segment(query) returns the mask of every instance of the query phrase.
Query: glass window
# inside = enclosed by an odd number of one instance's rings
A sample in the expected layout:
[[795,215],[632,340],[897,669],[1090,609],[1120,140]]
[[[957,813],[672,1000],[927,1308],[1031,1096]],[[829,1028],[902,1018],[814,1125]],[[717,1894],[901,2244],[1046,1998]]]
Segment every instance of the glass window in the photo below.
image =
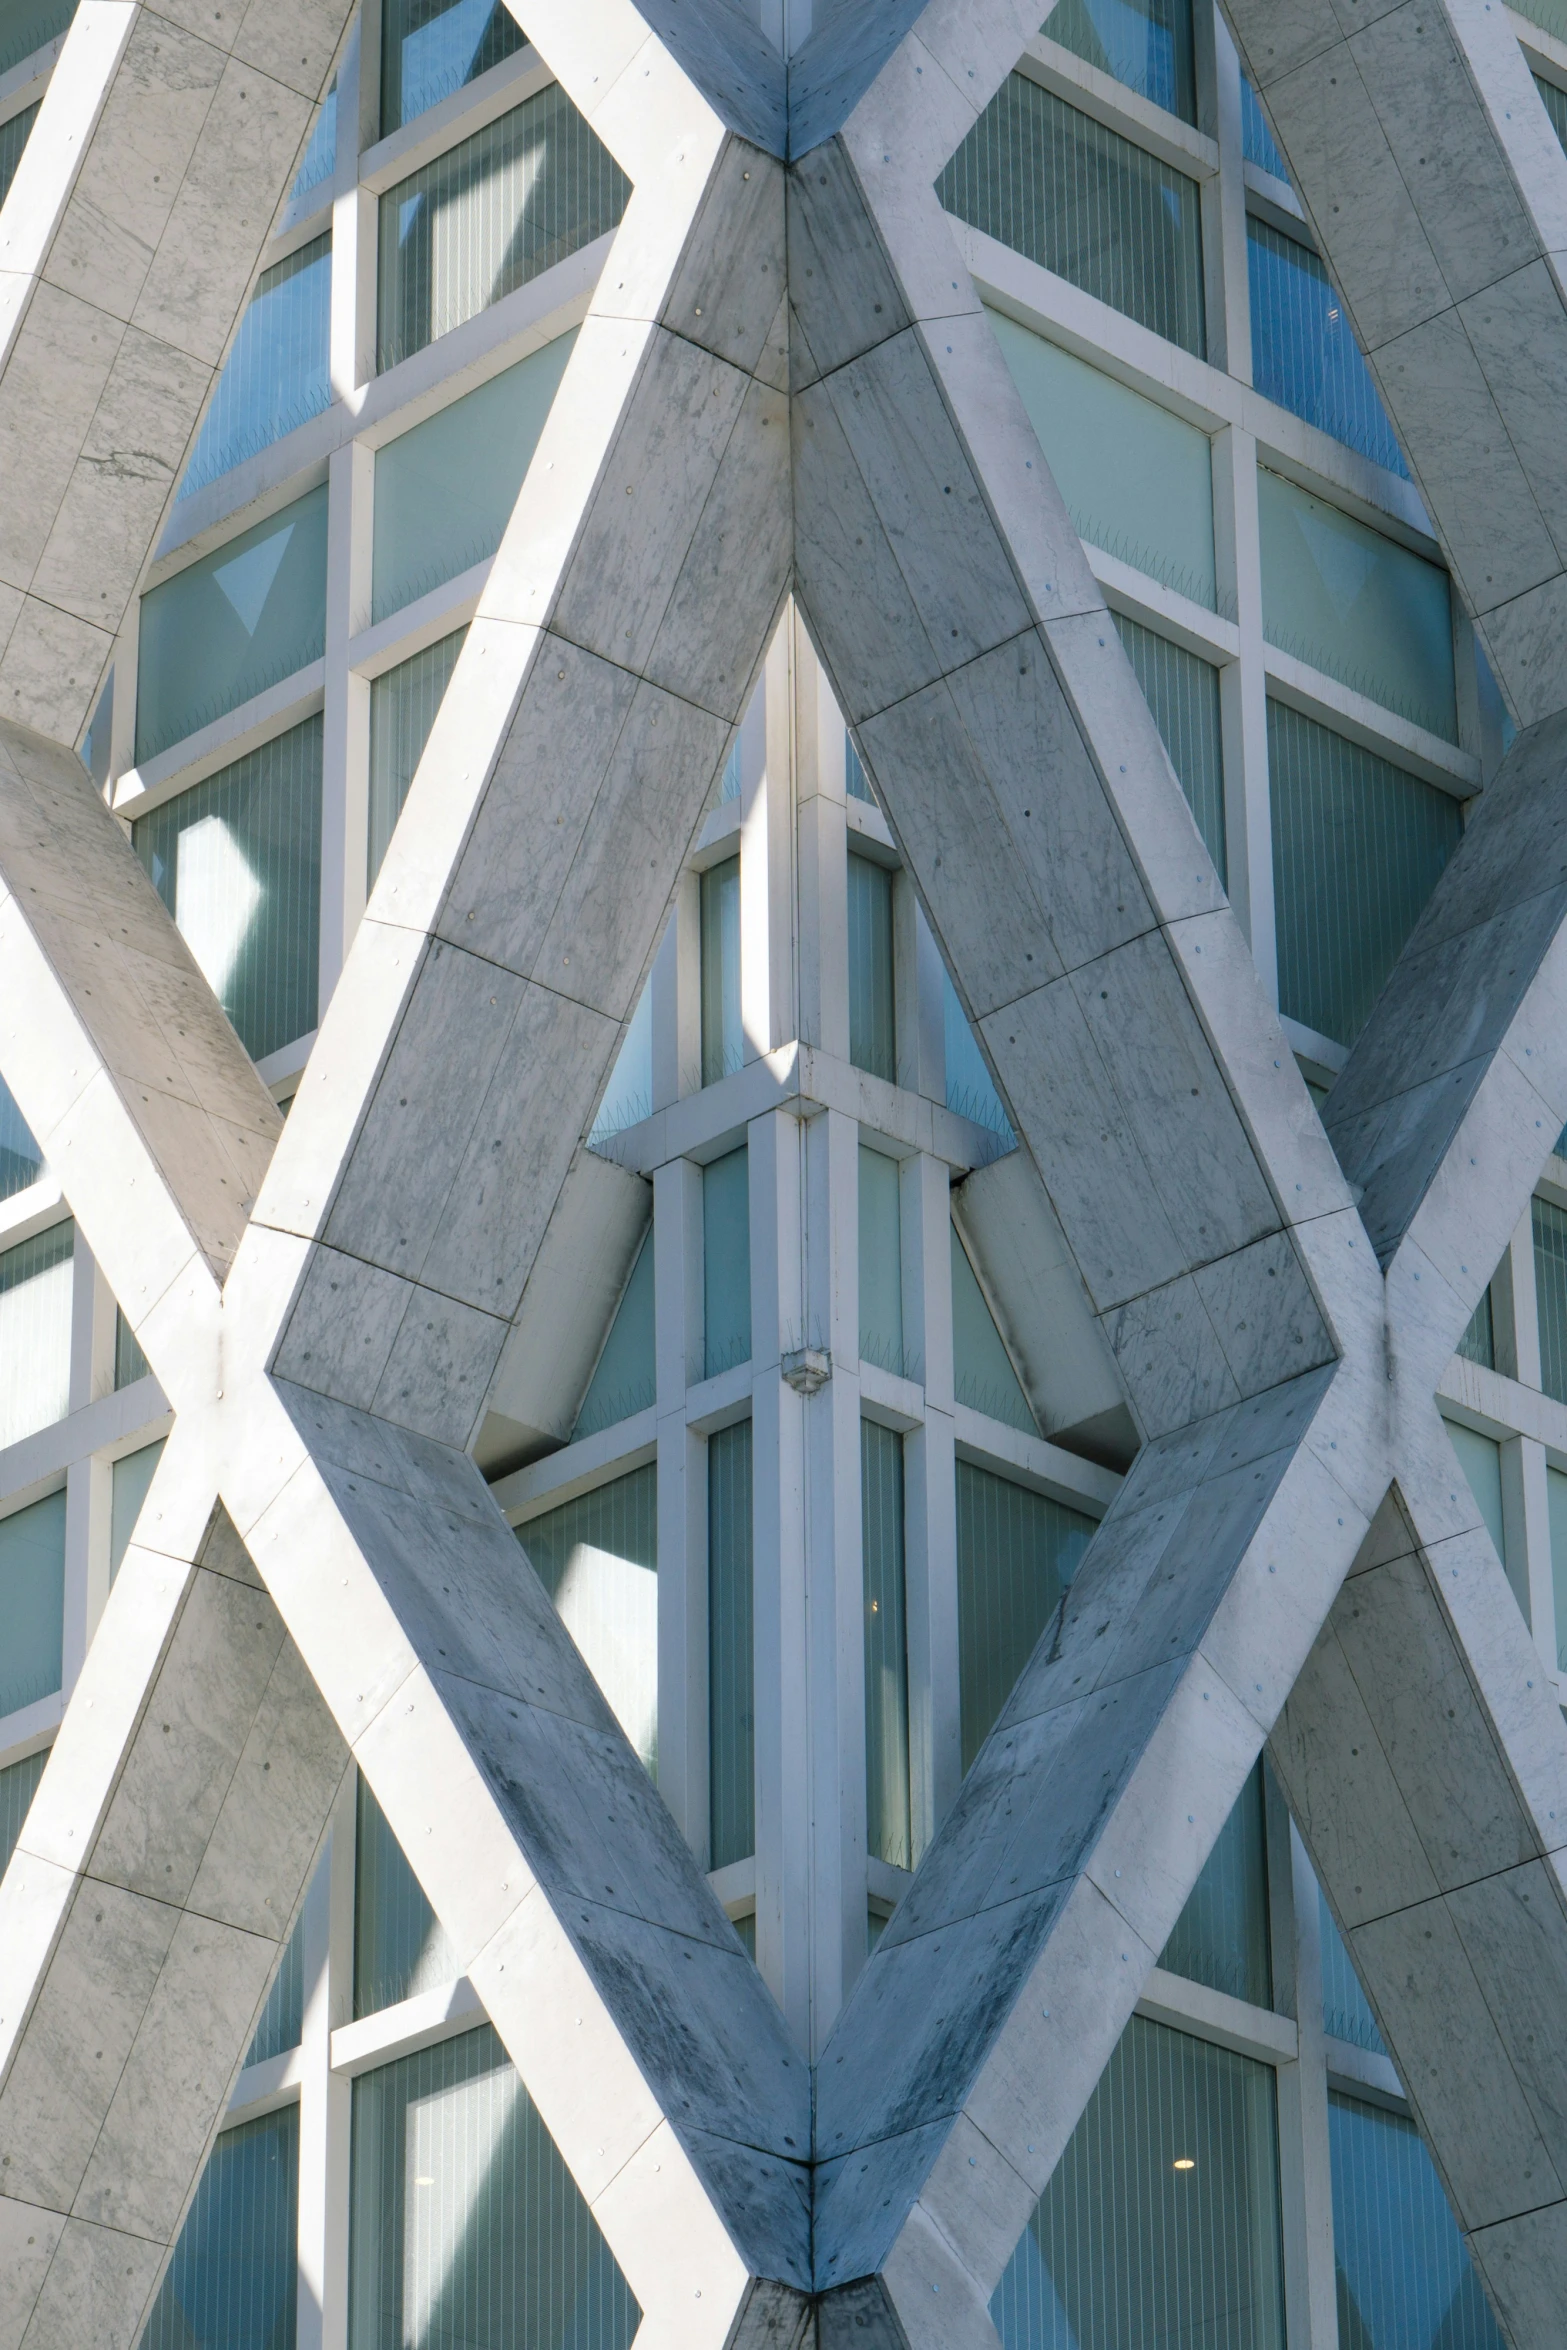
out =
[[328,492],[324,485],[175,575],[141,599],[135,756],[143,762],[318,660],[324,655]]
[[371,681],[367,882],[373,888],[467,634],[464,626]]
[[291,2105],[224,2133],[217,2140],[141,2338],[140,2350],[191,2350],[192,2345],[222,2344],[238,2350],[292,2350],[296,2341],[299,2107]]
[[465,2350],[506,2350],[569,2344],[572,2350],[629,2350],[642,2314],[601,2233],[491,2025],[485,2026],[361,2075],[353,2084],[348,2350],[405,2350],[405,2345],[463,2345]]
[[709,1867],[718,1870],[755,1852],[754,1568],[753,1561],[753,1430],[748,1419],[715,1434],[708,1442],[708,1579],[710,1839]]
[[1095,1522],[1076,1510],[962,1459],[956,1465],[961,1745],[964,1771],[971,1766],[1072,1579],[1095,1530]]
[[1496,1369],[1495,1323],[1491,1292],[1488,1286],[1479,1301],[1456,1350],[1460,1357],[1488,1368]]
[[943,1008],[945,1099],[949,1109],[1003,1137],[1010,1147],[1016,1141],[975,1035],[964,1012],[953,981],[943,967]]
[[1502,2338],[1431,2161],[1412,2121],[1378,2106],[1330,2092],[1329,2121],[1339,2341],[1353,2350],[1503,2350]]
[[18,167],[41,102],[37,101],[0,124],[0,203],[4,202]]
[[1241,103],[1244,159],[1289,184],[1285,160],[1274,139],[1253,85],[1243,71],[1241,75]]
[[1455,798],[1270,698],[1268,720],[1280,1010],[1345,1046],[1353,1042],[1460,837],[1462,816]]
[[1547,1468],[1548,1511],[1558,1668],[1567,1672],[1567,1476],[1555,1469]]
[[129,1546],[166,1440],[160,1440],[114,1462],[111,1473],[110,1581],[112,1585]]
[[62,35],[69,29],[75,13],[76,0],[13,0],[0,19],[0,73],[9,72],[12,67]]
[[851,737],[845,732],[845,780],[847,797],[875,806],[875,799],[865,768]]
[[42,1153],[4,1083],[0,1079],[0,1200],[10,1199],[39,1180],[43,1172]]
[[48,1749],[0,1770],[0,1877],[2,1877],[17,1846],[28,1811],[48,1760]]
[[645,983],[616,1059],[590,1135],[590,1147],[596,1146],[649,1116],[652,1108],[652,981]]
[[332,177],[336,168],[337,124],[337,82],[335,76],[322,103],[290,195],[290,203],[297,203],[300,198]]
[[912,1868],[908,1666],[907,1662],[903,1443],[900,1434],[867,1420],[861,1423],[862,1512],[867,1803],[867,1848],[871,1856],[905,1869]]
[[380,199],[378,367],[385,371],[618,225],[631,189],[624,174],[558,85],[551,86],[401,182]]
[[956,216],[1196,355],[1206,356],[1199,189],[1196,182],[1014,71],[937,179],[939,201]]
[[299,2046],[303,2034],[304,1982],[302,1923],[297,1922],[285,1947],[276,1975],[245,2058],[246,2067],[266,2062]]
[[1272,1985],[1268,1906],[1264,1786],[1260,1762],[1248,1779],[1196,1883],[1159,1963],[1171,1972],[1262,2008],[1272,2006]]
[[0,1253],[0,1450],[65,1417],[69,1408],[74,1226],[69,1220]]
[[1264,631],[1267,642],[1449,742],[1457,739],[1451,606],[1447,575],[1440,568],[1264,467],[1258,474]]
[[[1559,142],[1567,149],[1567,91],[1536,73],[1534,78],[1538,92]],[[1567,21],[1567,6],[1560,12]]]
[[1567,1402],[1567,1213],[1551,1202],[1536,1197],[1532,1204],[1532,1224],[1542,1391],[1559,1401]]
[[357,2019],[453,1981],[462,1973],[458,1959],[363,1776],[358,1781],[356,1836],[354,2014]]
[[101,691],[86,734],[80,747],[79,756],[100,792],[105,792],[109,779],[111,760],[115,681],[115,670],[111,667]]
[[859,1347],[861,1357],[900,1378],[913,1375],[905,1356],[902,1293],[900,1170],[896,1160],[862,1144],[859,1153],[858,1202],[859,1302]]
[[749,1234],[748,1155],[744,1146],[703,1168],[704,1281],[704,1377],[711,1378],[750,1359],[752,1345]]
[[122,1309],[116,1307],[115,1363],[115,1387],[117,1391],[150,1375],[150,1365]]
[[1040,1432],[983,1290],[954,1224],[951,1228],[951,1269],[955,1395],[960,1403],[1032,1435]]
[[319,963],[323,720],[317,714],[134,823],[133,845],[249,1054],[258,1061],[313,1030],[317,1021]]
[[644,1239],[574,1425],[571,1441],[576,1441],[652,1407],[656,1400],[655,1257],[651,1230]]
[[720,805],[736,803],[741,797],[742,777],[741,744],[737,736],[727,756],[721,775],[718,799]]
[[1148,2350],[1152,2344],[1191,2345],[1213,2350],[1284,2350],[1275,2081],[1270,2067],[1134,2015],[1085,2110],[991,2302],[991,2315],[1006,2350]]
[[1119,613],[1111,615],[1219,878],[1227,887],[1227,858],[1220,680],[1216,666]]
[[59,1692],[63,1677],[63,1615],[66,1503],[63,1490],[0,1520],[0,1622],[6,1629],[0,1648],[0,1717],[17,1712]]
[[385,444],[375,459],[372,619],[377,622],[492,556],[500,545],[576,339],[574,329]]
[[1562,40],[1567,41],[1567,0],[1520,0],[1516,12]]
[[700,875],[700,972],[701,1074],[704,1087],[740,1070],[745,1057],[741,1013],[740,932],[740,860],[737,854]]
[[1008,366],[1074,526],[1085,540],[1211,611],[1219,607],[1214,548],[1211,446],[1204,432],[994,309],[989,314]]
[[383,138],[527,45],[527,37],[503,0],[385,0],[382,22],[381,134]]
[[518,1528],[516,1535],[619,1724],[647,1770],[656,1778],[658,1705],[657,1468],[653,1462],[579,1496]]
[[1496,1441],[1459,1423],[1443,1421],[1498,1556],[1505,1565],[1507,1557],[1502,1494],[1500,1447]]
[[1193,124],[1197,123],[1191,0],[1058,0],[1042,27],[1048,36],[1143,97]]
[[261,275],[215,390],[179,492],[181,499],[281,438],[330,405],[330,309],[332,246],[328,231]]
[[1390,422],[1343,306],[1318,255],[1302,242],[1251,216],[1247,222],[1254,383],[1267,397],[1381,465],[1408,479],[1407,469]]
[[1319,1930],[1325,2032],[1381,2056],[1387,2054],[1371,2008],[1348,1951],[1319,1884],[1318,1890]]
[[897,1077],[893,915],[893,872],[884,865],[851,852],[848,858],[848,944],[850,1059],[856,1067],[894,1083]]

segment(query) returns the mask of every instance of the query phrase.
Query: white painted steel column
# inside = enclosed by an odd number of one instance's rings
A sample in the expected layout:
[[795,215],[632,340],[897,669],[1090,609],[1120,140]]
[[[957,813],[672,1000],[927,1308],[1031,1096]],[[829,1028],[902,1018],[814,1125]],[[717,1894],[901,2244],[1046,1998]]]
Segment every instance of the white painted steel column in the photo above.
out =
[[1276,1971],[1285,1963],[1292,1969],[1292,2006],[1298,2033],[1298,2061],[1278,2069],[1281,2189],[1284,2229],[1287,2337],[1294,2350],[1339,2350],[1334,2259],[1326,2042],[1323,2020],[1320,1915],[1316,1882],[1304,1847],[1269,1776],[1267,1812],[1271,1863],[1278,1853],[1282,1866],[1269,1868],[1279,1896],[1271,1903]]

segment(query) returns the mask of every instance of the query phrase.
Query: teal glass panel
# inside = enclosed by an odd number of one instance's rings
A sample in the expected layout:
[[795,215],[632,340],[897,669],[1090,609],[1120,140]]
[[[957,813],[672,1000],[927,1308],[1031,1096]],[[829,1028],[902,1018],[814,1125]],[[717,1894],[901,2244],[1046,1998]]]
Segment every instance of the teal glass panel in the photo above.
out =
[[944,970],[943,1010],[945,1097],[948,1108],[1001,1136],[1010,1148],[1015,1144],[1015,1136],[977,1040],[965,1014],[950,974]]
[[0,1450],[66,1417],[70,1400],[70,1350],[74,1264],[74,1226],[69,1220],[0,1253]]
[[291,204],[331,178],[335,171],[337,142],[337,84],[335,76],[322,103],[290,195]]
[[652,993],[650,981],[645,984],[618,1053],[590,1135],[590,1146],[597,1146],[652,1114]]
[[1345,1046],[1353,1042],[1462,833],[1461,806],[1448,794],[1276,701],[1268,701],[1268,720],[1280,1010]]
[[657,1468],[653,1462],[582,1494],[517,1528],[517,1538],[625,1734],[646,1768],[656,1779],[658,1699]]
[[1040,1432],[979,1280],[954,1224],[951,1228],[951,1263],[954,1375],[956,1401],[1034,1436]]
[[1243,72],[1240,77],[1243,144],[1244,159],[1288,184],[1288,173],[1285,160],[1274,139],[1254,87]]
[[1303,419],[1407,480],[1407,469],[1395,435],[1347,315],[1319,257],[1311,248],[1251,215],[1247,221],[1253,376],[1256,388]]
[[718,1870],[755,1852],[755,1783],[753,1434],[749,1419],[715,1434],[708,1442],[709,1867]]
[[[1533,78],[1550,122],[1559,142],[1567,149],[1567,91],[1536,73]],[[1562,17],[1567,20],[1567,6],[1561,10]]]
[[317,1019],[319,965],[323,720],[317,714],[134,823],[133,845],[249,1054],[258,1061],[314,1029]]
[[859,1303],[859,1348],[861,1357],[900,1378],[918,1375],[905,1353],[902,1290],[900,1171],[897,1161],[862,1144],[859,1151],[858,1204]]
[[161,1439],[113,1462],[111,1474],[111,1512],[110,1581],[112,1585],[132,1539],[135,1527],[167,1439]]
[[1134,2015],[1117,2046],[991,2301],[990,2314],[1006,2350],[1150,2350],[1157,2344],[1192,2350],[1285,2350],[1275,2085],[1273,2068]]
[[1447,576],[1439,567],[1264,467],[1258,473],[1264,633],[1270,644],[1450,742],[1457,739],[1451,604]]
[[0,1770],[0,1877],[2,1877],[19,1840],[28,1811],[48,1760],[48,1748]]
[[733,1920],[736,1933],[747,1955],[755,1962],[756,1958],[756,1941],[757,1925],[756,1916],[754,1911]]
[[1548,1513],[1556,1635],[1559,1669],[1567,1671],[1567,1475],[1548,1467],[1547,1472]]
[[370,692],[370,740],[367,869],[368,885],[373,888],[467,634],[464,626],[373,680]]
[[1507,1562],[1501,1474],[1500,1446],[1496,1441],[1464,1425],[1451,1421],[1443,1422],[1499,1558],[1505,1566]]
[[1567,41],[1567,0],[1518,0],[1517,13],[1563,41]]
[[378,366],[384,372],[618,225],[631,189],[625,175],[558,85],[552,85],[398,184],[380,199]]
[[862,1526],[864,1599],[864,1664],[866,1727],[867,1849],[871,1856],[907,1870],[913,1866],[911,1819],[903,1441],[900,1434],[867,1420],[861,1422]]
[[150,1365],[122,1309],[116,1307],[115,1363],[115,1387],[117,1391],[150,1375]]
[[382,446],[375,458],[372,619],[377,622],[492,556],[500,545],[576,339],[574,329]]
[[1458,1356],[1487,1368],[1496,1369],[1495,1323],[1491,1292],[1489,1286],[1481,1297],[1458,1345]]
[[1567,1213],[1551,1202],[1536,1197],[1532,1203],[1532,1225],[1542,1390],[1558,1401],[1567,1402]]
[[1329,2035],[1379,2055],[1387,2055],[1372,2009],[1320,1886],[1318,1898],[1324,2029]]
[[327,232],[261,275],[213,395],[180,490],[183,499],[326,409],[331,403],[330,350],[331,235]]
[[59,1692],[63,1676],[63,1616],[66,1500],[62,1490],[0,1520],[0,1623],[5,1629],[0,1648],[0,1718],[19,1711]]
[[0,1079],[0,1200],[10,1199],[39,1180],[43,1172],[42,1153],[4,1083]]
[[734,803],[740,799],[742,787],[741,745],[737,737],[726,759],[722,773],[718,798],[721,805]]
[[962,1459],[956,1469],[961,1747],[964,1771],[970,1768],[1071,1582],[1095,1530],[1094,1522],[1082,1513]]
[[1329,2119],[1338,2327],[1341,2350],[1503,2350],[1503,2340],[1432,2163],[1414,2123],[1381,2107],[1330,2092]]
[[246,2067],[266,2062],[299,2046],[303,2033],[304,1977],[302,1923],[297,1922],[286,1945],[245,2059]]
[[576,1441],[652,1407],[656,1400],[655,1253],[651,1231],[644,1239],[574,1425],[571,1441]]
[[990,321],[1074,526],[1084,540],[1212,611],[1219,605],[1214,547],[1211,444],[1201,430],[993,308]]
[[354,2012],[356,2020],[457,1979],[461,1971],[458,1959],[363,1776],[358,1781],[356,1838]]
[[845,732],[845,773],[846,793],[848,797],[869,805],[875,805],[875,799],[865,768],[851,737]]
[[0,11],[0,73],[7,73],[16,65],[58,38],[69,29],[75,14],[76,0],[10,0],[10,4]]
[[316,661],[324,655],[328,496],[325,484],[183,570],[144,596],[141,602],[135,757],[144,762]]
[[847,865],[850,1060],[856,1067],[890,1082],[897,1081],[892,870],[877,862],[850,852]]
[[1159,1962],[1166,1970],[1261,2008],[1272,2006],[1271,1952],[1268,1915],[1265,1807],[1261,1764],[1249,1777],[1197,1881]]
[[381,135],[385,137],[527,45],[526,36],[504,0],[385,0],[382,21]]
[[298,2302],[298,2105],[292,2105],[223,2133],[217,2140],[141,2338],[140,2350],[295,2350]]
[[492,2026],[487,2025],[362,2075],[352,2085],[348,2350],[595,2350],[629,2350],[642,2312]]
[[938,177],[937,194],[947,211],[1199,357],[1205,356],[1205,318],[1199,190],[1196,182],[1014,71]]
[[0,205],[8,193],[39,110],[40,100],[0,123]]
[[1191,0],[1058,0],[1041,28],[1049,37],[1143,97],[1194,125],[1197,121]]
[[737,854],[700,875],[700,975],[701,1075],[704,1087],[740,1071],[744,1060],[744,1039],[741,1015],[740,933],[740,860]]
[[705,1377],[711,1378],[750,1359],[752,1345],[751,1317],[748,1155],[744,1146],[703,1168],[704,1296]]
[[1227,886],[1227,856],[1220,677],[1216,666],[1117,612],[1111,615],[1221,882]]

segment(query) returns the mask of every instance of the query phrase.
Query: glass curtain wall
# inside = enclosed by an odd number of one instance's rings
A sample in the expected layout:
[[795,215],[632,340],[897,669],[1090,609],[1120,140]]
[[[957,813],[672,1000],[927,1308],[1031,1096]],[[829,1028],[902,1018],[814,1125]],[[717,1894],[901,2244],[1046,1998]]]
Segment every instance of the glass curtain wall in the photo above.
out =
[[525,35],[503,0],[384,0],[381,29],[381,135],[386,136],[528,45]]
[[964,1772],[970,1768],[1071,1582],[1096,1527],[1085,1514],[962,1459],[957,1466],[957,1546],[961,1751]]
[[74,1224],[67,1221],[0,1253],[0,1450],[64,1418],[69,1408],[74,1241]]
[[1501,2350],[1503,2341],[1428,2154],[1412,2121],[1367,2102],[1331,2091],[1329,2109],[1336,2284],[1340,2344],[1347,2350]]
[[1288,184],[1288,173],[1284,158],[1273,137],[1255,89],[1243,71],[1241,81],[1243,153],[1245,160]]
[[358,1779],[356,1826],[354,2013],[356,2020],[457,1979],[461,1971],[456,1955],[363,1776]]
[[43,1172],[42,1153],[4,1083],[0,1079],[0,1201],[10,1199],[39,1180]]
[[709,1864],[716,1871],[755,1852],[754,1580],[752,1423],[745,1419],[708,1439]]
[[1041,28],[1049,37],[1142,96],[1194,125],[1197,119],[1193,29],[1191,0],[1057,0]]
[[323,234],[261,275],[214,393],[179,493],[182,499],[326,409],[331,403],[330,353],[331,235]]
[[704,1336],[704,1377],[712,1378],[749,1360],[752,1346],[751,1316],[748,1152],[744,1145],[703,1168]]
[[373,888],[467,634],[464,626],[373,680],[370,691],[370,732],[367,882]]
[[868,1420],[861,1421],[861,1451],[867,1807],[867,1848],[871,1856],[907,1870],[913,1866],[910,1771],[903,1440],[900,1434]]
[[516,1535],[623,1731],[646,1768],[656,1779],[658,1703],[657,1580],[657,1467],[651,1463],[583,1494],[518,1528]]
[[298,2105],[290,2105],[219,2136],[142,2336],[140,2350],[192,2350],[195,2344],[228,2350],[293,2350],[298,2331]]
[[28,1811],[48,1760],[46,1749],[0,1770],[0,1877],[2,1877],[19,1840]]
[[701,1082],[705,1087],[739,1071],[744,1061],[740,976],[740,860],[737,854],[700,875],[700,982]]
[[1247,224],[1254,383],[1267,397],[1405,479],[1408,473],[1393,430],[1344,309],[1317,253],[1299,240],[1250,215]]
[[850,1061],[857,1067],[889,1082],[897,1081],[893,903],[894,875],[886,866],[852,851],[848,858],[848,940]]
[[1220,681],[1217,667],[1120,613],[1111,615],[1221,882],[1228,887]]
[[1267,1857],[1263,1768],[1260,1763],[1248,1779],[1200,1875],[1159,1963],[1164,1969],[1264,2009],[1272,2005],[1272,1976],[1267,1893]]
[[297,203],[300,198],[331,178],[335,172],[337,143],[337,84],[335,76],[324,98],[290,195],[290,203]]

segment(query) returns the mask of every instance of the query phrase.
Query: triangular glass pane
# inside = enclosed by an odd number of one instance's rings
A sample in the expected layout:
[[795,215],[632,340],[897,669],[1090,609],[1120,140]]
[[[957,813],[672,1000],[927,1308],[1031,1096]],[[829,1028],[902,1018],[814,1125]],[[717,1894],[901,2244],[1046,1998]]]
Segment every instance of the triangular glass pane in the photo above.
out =
[[1031,1434],[1039,1434],[1037,1423],[955,1224],[951,1229],[952,1300],[955,1394],[958,1402]]
[[445,1934],[365,1779],[358,1781],[356,1844],[354,2014],[357,2019],[454,1980],[461,1970]]
[[652,1776],[657,1774],[658,1644],[657,1640],[658,1494],[656,1463],[649,1463],[522,1524],[516,1535],[632,1746]]
[[576,1441],[651,1407],[656,1399],[655,1254],[651,1229],[643,1242],[577,1418],[570,1441]]
[[1263,1775],[1260,1762],[1248,1779],[1196,1883],[1159,1962],[1162,1968],[1259,2007],[1272,2005],[1272,1975],[1268,1912],[1266,1829]]
[[960,1458],[956,1470],[961,1746],[965,1772],[974,1760],[1057,1609],[1096,1528],[1092,1518],[1014,1480]]
[[294,2104],[225,2132],[217,2140],[141,2339],[141,2350],[194,2350],[194,2346],[222,2343],[225,2350],[293,2350],[297,2330],[299,2107]]
[[0,1200],[10,1199],[41,1179],[44,1167],[41,1149],[30,1132],[4,1082],[0,1079]]
[[0,1770],[0,1877],[2,1877],[19,1840],[30,1805],[48,1759],[48,1748]]

